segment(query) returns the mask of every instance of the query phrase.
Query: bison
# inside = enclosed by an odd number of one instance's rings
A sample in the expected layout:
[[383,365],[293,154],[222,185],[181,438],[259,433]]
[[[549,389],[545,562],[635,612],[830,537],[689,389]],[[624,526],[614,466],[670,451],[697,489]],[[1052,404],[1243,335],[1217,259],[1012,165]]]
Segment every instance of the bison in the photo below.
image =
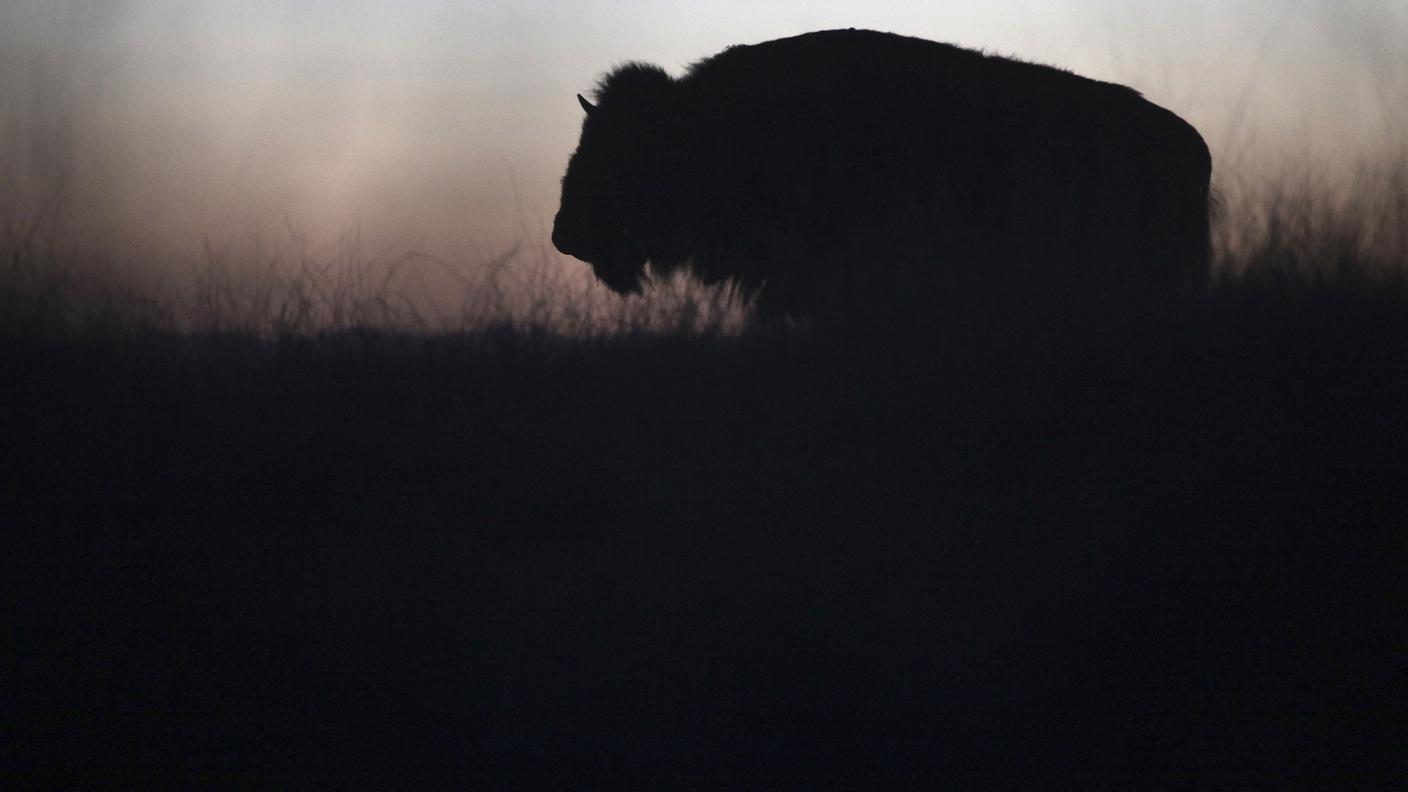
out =
[[567,167],[551,239],[558,250],[590,263],[597,278],[618,294],[638,293],[646,277],[684,270],[705,283],[727,283],[766,316],[806,317],[852,301],[861,293],[921,299],[976,286],[995,292],[1183,291],[1207,278],[1211,157],[1201,135],[1179,116],[1144,99],[1133,89],[1061,70],[911,37],[854,29],[811,33],[749,46],[735,46],[693,65],[678,79],[653,64],[625,63],[601,79],[592,98],[577,97],[586,113],[579,144]]

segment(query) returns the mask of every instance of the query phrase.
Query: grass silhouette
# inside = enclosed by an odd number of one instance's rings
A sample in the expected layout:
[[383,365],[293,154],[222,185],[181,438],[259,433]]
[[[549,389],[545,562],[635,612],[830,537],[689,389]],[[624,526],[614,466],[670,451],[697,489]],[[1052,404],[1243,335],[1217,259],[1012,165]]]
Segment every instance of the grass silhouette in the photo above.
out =
[[971,306],[882,331],[746,327],[726,296],[678,284],[615,311],[556,281],[540,248],[524,245],[472,282],[462,311],[428,316],[397,285],[423,258],[326,261],[291,246],[273,278],[242,282],[211,248],[191,300],[162,302],[103,282],[57,245],[12,223],[0,296],[0,502],[5,622],[11,631],[0,762],[11,780],[66,786],[159,780],[183,783],[546,785],[580,779],[606,786],[859,785],[926,779],[965,786],[1170,787],[1199,783],[1372,785],[1404,778],[1401,707],[1405,491],[1402,443],[1408,432],[1408,250],[1400,223],[1405,193],[1387,190],[1355,204],[1287,190],[1224,216],[1218,278],[1202,293],[1137,303],[1059,302],[1018,311]]

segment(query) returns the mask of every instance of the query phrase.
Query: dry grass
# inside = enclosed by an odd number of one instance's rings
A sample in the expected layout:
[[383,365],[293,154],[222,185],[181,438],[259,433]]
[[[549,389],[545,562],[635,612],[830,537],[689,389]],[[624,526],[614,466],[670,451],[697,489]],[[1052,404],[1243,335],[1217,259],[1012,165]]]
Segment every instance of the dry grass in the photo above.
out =
[[[355,229],[329,245],[315,246],[291,226],[279,242],[237,251],[207,240],[199,257],[172,268],[180,274],[159,289],[139,287],[129,271],[91,243],[70,239],[51,202],[5,222],[0,231],[0,334],[47,338],[113,338],[151,333],[238,334],[267,339],[312,336],[358,329],[427,335],[508,328],[580,338],[646,332],[709,336],[736,333],[747,324],[747,309],[725,289],[706,288],[679,278],[656,284],[645,296],[622,300],[598,285],[580,263],[561,257],[542,239],[523,238],[500,253],[478,262],[454,262],[417,250],[394,255],[369,254]],[[1390,167],[1363,171],[1348,183],[1307,175],[1270,182],[1227,184],[1216,224],[1214,295],[1307,295],[1314,292],[1403,295],[1408,271],[1408,161]]]
[[136,287],[130,273],[88,248],[64,241],[62,225],[42,216],[7,223],[0,247],[6,269],[0,276],[0,334],[48,338],[115,337],[146,333],[237,334],[266,339],[312,336],[358,329],[428,335],[511,327],[530,332],[582,337],[619,333],[661,332],[711,335],[738,331],[746,313],[726,289],[706,288],[677,277],[654,285],[646,298],[619,299],[591,280],[584,267],[557,254],[545,242],[521,239],[501,253],[479,262],[457,263],[418,250],[390,256],[368,254],[354,230],[327,247],[316,248],[294,227],[280,243],[236,252],[207,240],[199,257],[172,268],[179,273],[158,291]]
[[603,304],[540,248],[522,245],[464,278],[444,314],[417,307],[413,291],[442,261],[301,249],[295,236],[246,280],[247,259],[211,248],[190,295],[161,301],[101,285],[113,274],[24,230],[10,235],[0,358],[1,617],[16,637],[10,732],[0,751],[9,776],[65,788],[175,778],[197,788],[236,778],[255,786],[363,785],[457,787],[464,780],[558,773],[528,787],[645,774],[629,787],[828,786],[846,763],[944,786],[1098,788],[1291,787],[1350,772],[1402,779],[1401,688],[1408,334],[1401,237],[1389,221],[1316,193],[1284,191],[1251,213],[1219,255],[1227,275],[1204,295],[1157,306],[1086,305],[1059,316],[962,316],[931,337],[726,332],[724,298],[666,289],[640,301]]

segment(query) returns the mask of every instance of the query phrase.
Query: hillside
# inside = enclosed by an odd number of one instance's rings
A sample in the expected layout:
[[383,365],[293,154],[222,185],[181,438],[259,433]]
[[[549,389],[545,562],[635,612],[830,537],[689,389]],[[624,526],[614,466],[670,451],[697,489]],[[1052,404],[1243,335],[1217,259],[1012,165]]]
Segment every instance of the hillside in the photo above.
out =
[[1120,784],[1133,779],[1401,772],[1399,701],[1403,613],[1404,438],[1408,432],[1408,313],[1400,296],[1228,293],[1144,309],[950,321],[924,341],[811,335],[634,335],[579,339],[509,329],[434,336],[365,331],[268,342],[241,336],[152,336],[114,341],[5,341],[3,398],[6,619],[13,632],[5,762],[13,775],[93,783],[116,777],[303,779],[430,776],[468,780],[490,771],[550,779],[622,773],[669,779],[927,770],[1000,785],[1028,775]]

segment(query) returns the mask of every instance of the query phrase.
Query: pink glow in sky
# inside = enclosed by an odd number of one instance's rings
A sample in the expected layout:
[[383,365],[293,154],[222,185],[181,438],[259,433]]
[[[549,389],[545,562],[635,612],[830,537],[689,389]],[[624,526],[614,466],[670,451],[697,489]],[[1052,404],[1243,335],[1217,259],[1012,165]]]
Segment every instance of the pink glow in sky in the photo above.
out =
[[580,110],[573,97],[614,64],[630,58],[657,62],[674,72],[724,47],[832,27],[867,27],[926,37],[1060,65],[1085,75],[1130,84],[1194,122],[1211,142],[1221,180],[1292,162],[1342,170],[1386,152],[1402,151],[1408,123],[1408,7],[1397,0],[1232,0],[1114,0],[917,4],[906,1],[719,3],[512,0],[468,3],[349,0],[187,0],[12,0],[0,6],[0,169],[6,213],[22,212],[62,185],[66,211],[83,233],[150,257],[291,224],[314,238],[330,238],[355,225],[375,244],[421,248],[447,257],[482,258],[518,240],[540,241],[556,208],[558,181],[578,135]]

